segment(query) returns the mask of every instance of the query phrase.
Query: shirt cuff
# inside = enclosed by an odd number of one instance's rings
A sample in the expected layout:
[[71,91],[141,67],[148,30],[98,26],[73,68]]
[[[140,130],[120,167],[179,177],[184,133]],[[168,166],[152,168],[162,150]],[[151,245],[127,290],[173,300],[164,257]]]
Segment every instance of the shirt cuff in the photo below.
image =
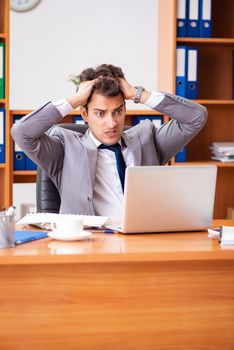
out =
[[73,111],[73,107],[70,104],[66,99],[64,99],[57,101],[51,103],[57,108],[57,109],[63,117],[64,117]]
[[164,99],[165,95],[163,93],[159,92],[152,91],[150,96],[144,104],[153,109]]

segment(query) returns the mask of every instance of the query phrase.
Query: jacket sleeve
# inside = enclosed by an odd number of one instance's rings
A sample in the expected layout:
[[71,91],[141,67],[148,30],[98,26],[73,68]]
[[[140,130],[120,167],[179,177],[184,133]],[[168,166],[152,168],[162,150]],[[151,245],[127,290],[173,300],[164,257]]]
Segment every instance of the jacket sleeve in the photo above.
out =
[[165,97],[154,109],[165,115],[166,115],[172,118],[169,122],[164,124],[158,129],[156,129],[155,136],[155,140],[161,165],[164,164],[169,160],[195,137],[203,127],[207,119],[207,111],[205,107],[192,101],[179,96],[165,93]]
[[62,116],[53,104],[50,102],[22,118],[19,123],[14,125],[11,130],[12,137],[17,144],[26,154],[30,158],[43,169],[45,170],[48,175],[53,176],[61,169],[63,164],[64,150],[63,139],[59,136],[50,136],[44,133],[55,124],[61,122]]

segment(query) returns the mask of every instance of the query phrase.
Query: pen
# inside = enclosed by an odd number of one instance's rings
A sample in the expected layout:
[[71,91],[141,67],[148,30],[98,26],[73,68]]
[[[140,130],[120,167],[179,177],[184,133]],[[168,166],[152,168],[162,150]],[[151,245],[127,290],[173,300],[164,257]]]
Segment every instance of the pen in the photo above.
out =
[[118,232],[110,229],[96,229],[98,230],[93,230],[94,233],[101,233],[112,234]]

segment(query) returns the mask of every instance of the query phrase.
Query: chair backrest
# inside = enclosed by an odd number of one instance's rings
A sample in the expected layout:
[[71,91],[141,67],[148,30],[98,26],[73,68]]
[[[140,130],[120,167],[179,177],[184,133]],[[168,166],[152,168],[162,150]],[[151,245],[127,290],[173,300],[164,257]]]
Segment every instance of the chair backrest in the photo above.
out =
[[[58,213],[60,208],[61,201],[60,196],[56,187],[50,177],[41,168],[37,167],[37,173],[36,194],[36,198],[37,212]],[[76,131],[84,135],[88,128],[87,124],[81,124],[64,123],[57,126],[61,127]],[[125,126],[125,130],[129,128],[129,126]]]
[[[59,211],[61,202],[59,194],[56,187],[50,177],[39,167],[37,167],[37,171],[36,194],[36,198],[37,212],[41,212],[58,213]],[[61,127],[76,131],[83,134],[87,131],[89,125],[83,124],[68,123],[64,123],[57,126]]]

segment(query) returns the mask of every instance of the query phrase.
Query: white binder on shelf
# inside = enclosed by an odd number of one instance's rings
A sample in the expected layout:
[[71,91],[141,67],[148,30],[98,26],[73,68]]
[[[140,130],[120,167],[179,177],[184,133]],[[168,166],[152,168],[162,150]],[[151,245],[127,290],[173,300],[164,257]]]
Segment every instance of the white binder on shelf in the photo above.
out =
[[190,37],[199,37],[199,0],[187,0],[188,8],[188,21],[187,36]]
[[189,99],[197,99],[198,95],[197,77],[197,73],[198,69],[197,70],[198,60],[198,49],[196,48],[189,47],[187,50],[187,73],[186,92],[186,97]]
[[183,97],[186,97],[186,85],[187,73],[186,75],[187,67],[187,47],[185,46],[177,46],[176,51],[176,94]]
[[177,3],[177,37],[186,37],[187,35],[187,0],[178,0]]
[[199,23],[200,33],[200,37],[206,38],[210,38],[212,35],[212,22],[211,18],[212,12],[212,0],[200,0],[199,3]]
[[5,163],[5,110],[1,108],[0,111],[0,164],[3,163]]

